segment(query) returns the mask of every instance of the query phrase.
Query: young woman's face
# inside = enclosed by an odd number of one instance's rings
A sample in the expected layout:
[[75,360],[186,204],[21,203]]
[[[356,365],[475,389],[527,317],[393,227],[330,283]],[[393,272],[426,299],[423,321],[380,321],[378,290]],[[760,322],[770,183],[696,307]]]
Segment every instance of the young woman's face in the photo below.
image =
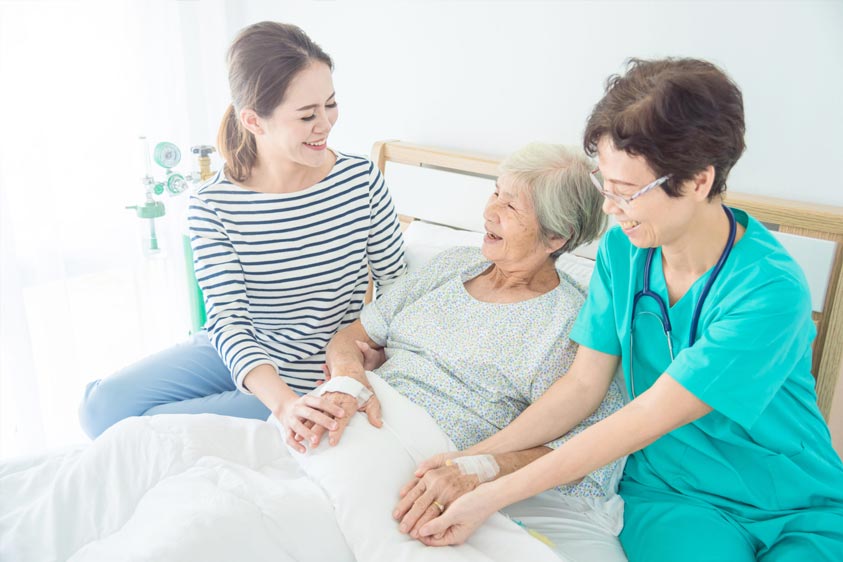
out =
[[[671,243],[681,236],[694,213],[696,207],[690,197],[669,197],[661,187],[656,187],[637,198],[628,205],[621,205],[609,198],[604,198],[603,211],[616,219],[633,245],[640,248],[658,247]],[[628,198],[645,186],[657,179],[655,174],[644,157],[631,155],[614,147],[610,140],[605,137],[598,142],[597,148],[599,168],[603,181],[603,188],[613,194]]]
[[322,62],[314,62],[298,73],[290,83],[283,101],[268,118],[261,118],[260,123],[264,133],[258,140],[259,157],[263,159],[268,158],[279,158],[308,167],[319,167],[325,164],[328,157],[327,148],[327,140],[332,128],[338,117],[338,111],[330,68]]

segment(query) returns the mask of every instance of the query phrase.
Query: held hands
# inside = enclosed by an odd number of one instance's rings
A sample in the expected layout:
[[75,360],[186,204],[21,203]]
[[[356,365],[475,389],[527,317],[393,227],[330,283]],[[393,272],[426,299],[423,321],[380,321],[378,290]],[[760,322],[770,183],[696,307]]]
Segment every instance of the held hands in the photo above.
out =
[[[342,408],[344,414],[336,419],[336,424],[332,427],[319,424],[309,419],[303,424],[307,430],[313,430],[307,435],[300,433],[295,434],[293,438],[299,444],[305,441],[309,442],[313,447],[318,446],[325,432],[329,431],[329,444],[333,446],[339,443],[342,434],[356,411],[365,412],[370,423],[377,428],[382,426],[382,418],[380,404],[365,375],[365,371],[374,370],[383,364],[386,359],[383,348],[373,348],[363,341],[355,341],[357,346],[363,356],[363,372],[355,374],[354,378],[363,384],[368,390],[372,392],[372,396],[363,404],[358,406],[357,398],[341,392],[325,392],[321,398]],[[330,381],[332,376],[326,364],[322,368],[326,378],[317,384]],[[304,452],[303,448],[296,447],[300,452]]]
[[419,540],[427,546],[437,546],[458,545],[463,543],[497,510],[490,490],[493,485],[483,484],[473,491],[462,496],[455,501],[438,517],[423,525],[419,530]]
[[[327,429],[329,433],[329,444],[333,446],[338,444],[343,432],[349,423],[355,411],[366,413],[369,423],[376,428],[382,427],[381,407],[377,397],[373,392],[368,400],[359,407],[357,398],[341,392],[326,392],[322,398],[341,406],[346,415],[337,419],[336,428],[326,428],[322,426],[315,426],[314,431],[316,438],[314,446],[318,445],[319,441]],[[368,381],[363,384],[371,391]]]
[[[319,399],[340,408],[342,414],[335,416],[335,424],[324,425],[308,419],[302,424],[309,434],[297,433],[292,436],[293,441],[299,446],[292,445],[288,439],[288,443],[298,451],[304,454],[305,450],[301,443],[306,442],[314,447],[318,446],[326,431],[328,431],[330,445],[334,446],[338,443],[354,412],[366,412],[370,424],[378,428],[383,427],[380,404],[374,392],[365,403],[359,406],[357,398],[342,392],[325,392]],[[367,388],[371,389],[366,382]]]
[[[327,399],[327,394],[322,397],[307,395],[292,398],[283,403],[278,411],[274,411],[273,415],[279,420],[285,429],[286,443],[301,454],[307,451],[301,442],[305,440],[316,446],[322,433],[327,430],[334,431],[339,427],[339,422],[345,418],[346,424],[349,415],[344,408],[339,405],[333,400]],[[353,402],[356,410],[356,399],[346,395]],[[321,433],[316,432],[321,428]]]
[[446,456],[453,456],[457,453],[446,453],[429,459],[420,465],[415,478],[404,486],[400,492],[401,498],[392,516],[400,522],[399,530],[403,533],[408,533],[414,538],[420,538],[419,528],[441,515],[443,511],[460,497],[476,488],[481,483],[477,474],[464,474],[456,464],[450,464]]

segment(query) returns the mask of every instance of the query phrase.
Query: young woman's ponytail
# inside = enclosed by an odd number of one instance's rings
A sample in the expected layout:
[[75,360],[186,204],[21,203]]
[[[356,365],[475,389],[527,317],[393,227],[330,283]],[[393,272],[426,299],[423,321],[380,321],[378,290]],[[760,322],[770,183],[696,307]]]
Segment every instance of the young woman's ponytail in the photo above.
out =
[[230,104],[224,115],[220,126],[217,140],[219,152],[225,162],[225,173],[228,178],[238,182],[243,182],[247,180],[256,161],[257,157],[256,142],[254,136],[241,125],[234,105]]

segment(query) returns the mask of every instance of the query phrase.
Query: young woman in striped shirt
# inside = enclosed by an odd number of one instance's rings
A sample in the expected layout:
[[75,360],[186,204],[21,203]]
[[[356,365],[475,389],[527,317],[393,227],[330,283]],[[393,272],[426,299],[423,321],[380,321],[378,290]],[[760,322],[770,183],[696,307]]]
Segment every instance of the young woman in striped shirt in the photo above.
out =
[[[399,222],[382,176],[370,160],[329,149],[326,142],[339,113],[331,76],[333,60],[297,26],[264,21],[241,30],[227,53],[232,102],[224,117],[217,142],[226,163],[222,170],[191,197],[189,221],[197,280],[204,294],[208,319],[205,329],[184,343],[154,355],[87,386],[80,412],[82,427],[93,438],[124,417],[165,413],[211,413],[264,419],[273,413],[293,437],[311,439],[313,424],[332,429],[344,411],[336,404],[348,395],[329,392],[320,397],[306,395],[322,377],[325,347],[333,334],[359,317],[370,271],[380,288],[400,277],[405,269]],[[367,411],[373,424],[380,424],[375,400]]]

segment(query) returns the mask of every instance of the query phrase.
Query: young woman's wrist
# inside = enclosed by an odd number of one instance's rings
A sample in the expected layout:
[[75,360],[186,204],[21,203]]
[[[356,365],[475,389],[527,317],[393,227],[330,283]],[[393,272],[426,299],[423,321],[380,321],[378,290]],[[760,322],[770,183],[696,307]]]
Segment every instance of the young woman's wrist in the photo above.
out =
[[273,367],[266,365],[259,365],[251,371],[244,377],[243,384],[251,392],[276,416],[282,412],[288,405],[300,397],[278,377],[277,372]]
[[285,389],[281,389],[278,395],[272,399],[273,405],[266,404],[275,415],[282,414],[301,397],[288,387]]

